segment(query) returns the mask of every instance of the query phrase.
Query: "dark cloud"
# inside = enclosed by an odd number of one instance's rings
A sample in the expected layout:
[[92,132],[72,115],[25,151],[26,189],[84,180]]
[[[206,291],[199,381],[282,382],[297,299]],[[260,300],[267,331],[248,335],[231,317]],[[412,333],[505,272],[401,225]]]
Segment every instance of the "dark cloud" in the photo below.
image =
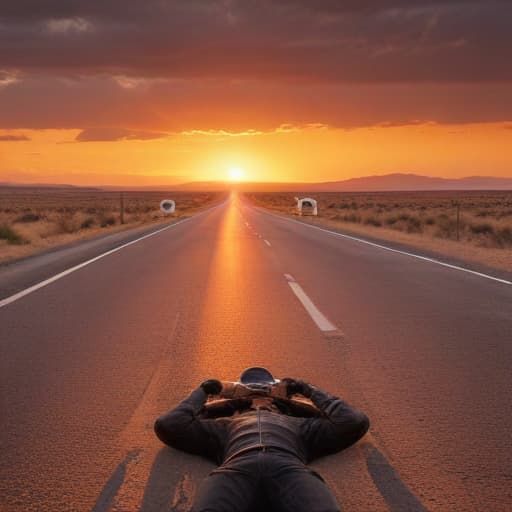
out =
[[164,133],[137,131],[130,130],[122,128],[102,127],[83,129],[76,137],[76,142],[87,142],[110,141],[135,140],[149,140],[167,137],[168,135]]
[[[127,134],[92,134],[102,140],[118,140],[139,132],[203,129],[272,129],[287,122],[296,125],[319,123],[348,128],[365,125],[392,125],[428,121],[443,123],[462,123],[512,120],[512,29],[512,2],[501,0],[186,0],[102,0],[19,0],[3,4],[0,13],[0,128],[42,128],[123,127]],[[90,140],[90,128],[81,136]]]
[[21,141],[27,141],[31,140],[30,138],[25,135],[5,134],[0,134],[0,141],[6,142]]
[[[233,131],[256,130],[271,130],[283,124],[298,126],[317,123],[343,128],[366,126],[406,124],[429,121],[446,124],[512,121],[512,89],[509,84],[478,83],[472,84],[399,83],[381,84],[296,84],[292,87],[285,83],[263,81],[183,80],[136,80],[127,78],[85,77],[70,80],[48,77],[39,77],[25,80],[0,92],[0,129],[101,127],[110,131],[112,126],[125,128],[129,133],[141,131],[166,133],[197,129],[204,130],[212,129]],[[127,133],[108,132],[109,137],[125,137]]]
[[264,79],[349,82],[432,81],[483,81],[512,80],[511,54],[512,34],[509,27],[512,16],[512,3],[498,0],[355,0],[343,1],[275,0],[187,1],[143,0],[136,1],[112,0],[97,2],[71,0],[27,1],[7,2],[0,14],[0,61],[4,67],[35,70],[50,69],[65,73],[109,73],[180,78]]

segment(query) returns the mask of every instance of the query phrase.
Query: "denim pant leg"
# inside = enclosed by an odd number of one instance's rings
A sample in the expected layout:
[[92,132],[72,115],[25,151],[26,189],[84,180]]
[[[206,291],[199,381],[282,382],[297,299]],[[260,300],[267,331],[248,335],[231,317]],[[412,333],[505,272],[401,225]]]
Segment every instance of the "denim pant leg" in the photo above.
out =
[[228,473],[211,473],[205,480],[200,487],[193,504],[191,512],[245,512],[250,510],[256,498],[256,481],[242,474]]
[[277,512],[340,512],[340,508],[333,494],[324,481],[314,472],[294,458],[290,458],[288,463],[284,462],[285,457],[281,457],[281,461],[273,465],[276,471],[272,471],[271,478],[266,479],[265,483],[266,491],[272,505],[272,509]]
[[200,487],[193,504],[191,512],[246,512],[252,510],[257,499],[257,493],[260,479],[259,475],[260,463],[260,452],[254,452],[238,458],[212,471]]

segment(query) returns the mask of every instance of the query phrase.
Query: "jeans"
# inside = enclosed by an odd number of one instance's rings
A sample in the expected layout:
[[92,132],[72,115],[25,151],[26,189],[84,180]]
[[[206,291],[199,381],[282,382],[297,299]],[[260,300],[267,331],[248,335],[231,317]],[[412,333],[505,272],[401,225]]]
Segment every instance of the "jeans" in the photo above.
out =
[[319,475],[305,466],[301,460],[291,454],[277,449],[267,449],[263,450],[254,450],[238,456],[211,472],[200,488],[192,508],[192,512],[246,512],[260,510],[279,512],[339,512],[339,508],[333,495]]

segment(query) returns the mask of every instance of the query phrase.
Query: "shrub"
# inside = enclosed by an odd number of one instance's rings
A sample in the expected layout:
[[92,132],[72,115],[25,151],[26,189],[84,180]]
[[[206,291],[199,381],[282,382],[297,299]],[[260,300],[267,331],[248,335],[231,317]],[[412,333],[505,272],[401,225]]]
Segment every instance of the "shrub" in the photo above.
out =
[[88,229],[92,227],[94,223],[94,219],[90,217],[89,217],[85,219],[81,222],[80,229]]
[[71,216],[62,216],[58,218],[56,223],[57,227],[57,234],[61,234],[63,233],[70,234],[75,232],[79,230],[79,225],[77,221]]
[[361,216],[357,214],[347,214],[342,217],[342,220],[346,222],[359,223],[361,222]]
[[361,216],[357,214],[353,213],[350,214],[340,215],[333,216],[333,220],[347,222],[356,223],[360,223],[361,221]]
[[371,225],[377,227],[381,227],[382,225],[381,221],[378,219],[374,217],[370,216],[365,219],[364,224],[369,225]]
[[474,234],[479,235],[489,235],[494,233],[494,228],[491,224],[487,223],[481,223],[479,224],[473,224],[469,226],[470,231]]
[[497,244],[501,247],[512,246],[512,228],[508,227],[497,229],[494,235],[494,239]]
[[410,216],[407,222],[407,226],[406,229],[408,233],[418,233],[422,232],[422,227],[420,219]]
[[438,229],[434,235],[441,238],[452,238],[456,233],[456,220],[450,219],[447,215],[443,214],[438,217],[437,226],[438,224]]
[[19,235],[16,231],[6,224],[0,224],[0,239],[6,240],[8,244],[15,245],[20,245],[26,242],[21,235]]
[[384,221],[386,225],[392,226],[397,223],[397,218],[394,216],[390,216],[386,218],[385,221]]
[[40,215],[30,212],[28,212],[15,219],[15,222],[24,223],[36,222],[40,220],[41,219]]
[[103,228],[109,226],[115,225],[116,221],[115,217],[113,216],[105,216],[101,218],[100,222],[100,226]]

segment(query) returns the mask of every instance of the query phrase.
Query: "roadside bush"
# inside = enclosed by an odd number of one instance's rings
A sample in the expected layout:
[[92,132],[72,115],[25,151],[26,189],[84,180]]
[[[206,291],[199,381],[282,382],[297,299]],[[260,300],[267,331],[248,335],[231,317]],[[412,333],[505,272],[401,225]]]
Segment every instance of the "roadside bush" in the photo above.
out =
[[478,235],[490,235],[494,233],[494,228],[491,224],[487,223],[482,223],[478,224],[473,224],[469,226],[471,233]]
[[40,220],[41,216],[32,212],[27,212],[20,216],[20,217],[16,218],[14,222],[21,223],[27,223],[36,222]]
[[17,233],[16,231],[6,224],[0,224],[0,240],[6,240],[8,244],[15,245],[20,245],[26,243],[22,236]]
[[512,246],[512,228],[508,227],[505,227],[497,230],[496,231],[493,238],[496,243],[499,247],[505,247]]
[[70,234],[74,233],[79,230],[79,224],[77,220],[72,216],[62,216],[57,219],[56,223],[57,229],[57,234]]
[[94,224],[94,219],[91,217],[87,217],[89,218],[84,219],[80,225],[80,229],[87,229],[91,228]]
[[407,224],[406,229],[408,233],[421,233],[422,231],[422,227],[420,219],[410,216],[407,222]]
[[443,214],[438,217],[437,224],[438,228],[435,234],[435,236],[442,238],[453,238],[456,234],[456,220],[450,219],[447,215]]
[[382,225],[381,221],[378,219],[374,217],[370,216],[371,217],[367,217],[364,222],[365,225],[371,225],[377,227],[381,227]]
[[116,224],[116,220],[114,216],[102,216],[100,219],[100,226],[103,228],[109,226],[115,225]]
[[385,219],[384,221],[386,225],[391,226],[395,225],[397,221],[398,220],[396,216],[390,216],[386,218]]
[[340,217],[339,215],[339,219],[345,222],[357,223],[361,223],[361,216],[357,214],[348,214]]

